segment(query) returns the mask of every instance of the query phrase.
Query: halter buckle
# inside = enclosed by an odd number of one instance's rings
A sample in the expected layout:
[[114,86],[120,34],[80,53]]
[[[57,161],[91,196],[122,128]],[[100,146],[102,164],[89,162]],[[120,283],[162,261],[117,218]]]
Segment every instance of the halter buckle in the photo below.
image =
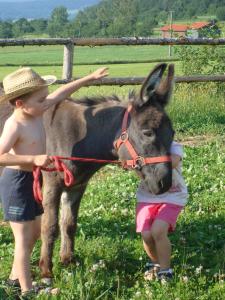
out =
[[124,142],[128,140],[128,133],[127,132],[123,132],[120,137],[121,141]]
[[145,164],[145,159],[141,156],[139,156],[135,158],[135,163],[133,167],[135,169],[140,170],[146,163]]

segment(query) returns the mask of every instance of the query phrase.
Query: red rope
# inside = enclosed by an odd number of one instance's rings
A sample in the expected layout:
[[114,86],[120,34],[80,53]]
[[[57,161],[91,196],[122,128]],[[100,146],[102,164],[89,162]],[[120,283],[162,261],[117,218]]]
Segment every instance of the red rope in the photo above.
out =
[[122,164],[122,162],[121,161],[111,160],[106,160],[90,158],[71,157],[55,156],[51,156],[52,163],[54,164],[54,167],[50,168],[51,167],[39,167],[35,166],[33,169],[33,175],[34,179],[33,184],[33,192],[35,200],[39,203],[41,203],[43,199],[41,190],[41,186],[40,181],[39,179],[41,174],[41,170],[43,170],[49,172],[57,171],[65,173],[64,174],[64,181],[65,185],[69,187],[75,183],[75,180],[73,175],[66,165],[62,160],[77,161],[85,162],[100,163],[109,163]]

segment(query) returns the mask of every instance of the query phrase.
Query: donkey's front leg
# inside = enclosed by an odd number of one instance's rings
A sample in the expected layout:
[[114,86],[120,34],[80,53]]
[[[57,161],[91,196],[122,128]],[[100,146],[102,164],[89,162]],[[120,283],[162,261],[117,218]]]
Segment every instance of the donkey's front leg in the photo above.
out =
[[61,262],[66,265],[73,261],[74,255],[73,256],[74,248],[74,242],[77,225],[77,218],[81,199],[86,188],[86,184],[82,186],[76,187],[70,191],[63,192],[61,199],[61,220],[60,224],[61,230],[61,247],[60,252]]
[[42,278],[48,278],[52,277],[52,259],[54,242],[57,237],[59,229],[58,222],[59,205],[60,201],[61,190],[60,186],[55,183],[46,181],[44,185],[43,197],[44,199],[43,203],[44,209],[44,213],[42,217],[42,228],[41,233],[42,243],[41,252],[41,256],[39,264],[41,270],[41,274]]

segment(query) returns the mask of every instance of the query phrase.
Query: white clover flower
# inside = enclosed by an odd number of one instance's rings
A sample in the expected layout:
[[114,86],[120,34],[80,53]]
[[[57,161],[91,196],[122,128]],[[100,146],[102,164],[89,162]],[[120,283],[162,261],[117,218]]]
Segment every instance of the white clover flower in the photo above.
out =
[[146,292],[145,292],[147,296],[149,296],[151,299],[153,295],[151,291],[150,290],[146,290]]
[[129,212],[127,208],[126,208],[121,211],[122,215],[127,216]]
[[99,265],[98,264],[94,264],[91,268],[92,269],[89,271],[94,272],[99,268]]
[[51,290],[51,295],[55,295],[53,296],[59,295],[60,291],[60,289],[59,288],[55,288]]
[[76,267],[79,267],[80,265],[80,263],[78,262],[76,262]]
[[183,243],[187,242],[186,241],[185,237],[180,237],[180,241]]
[[183,276],[182,279],[183,282],[186,283],[189,281],[188,277],[187,276]]
[[51,287],[47,287],[47,288],[40,290],[39,294],[42,295],[46,295],[51,293]]
[[139,291],[138,290],[135,294],[135,297],[140,297],[141,296],[141,292]]
[[[161,279],[161,284],[164,285],[166,285],[168,283],[166,279],[164,278]],[[175,298],[175,300],[176,300],[176,299]]]
[[104,260],[100,260],[99,263],[99,265],[101,268],[105,268],[106,266]]
[[52,283],[52,278],[42,278],[41,281],[43,284],[50,286]]
[[195,272],[196,274],[200,274],[203,268],[203,266],[201,265],[197,268],[196,268]]

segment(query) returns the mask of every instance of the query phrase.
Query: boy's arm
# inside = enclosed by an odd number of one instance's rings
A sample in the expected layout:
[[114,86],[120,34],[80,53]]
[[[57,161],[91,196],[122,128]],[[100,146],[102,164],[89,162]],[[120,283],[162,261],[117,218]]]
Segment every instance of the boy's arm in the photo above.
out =
[[104,77],[108,76],[107,68],[101,68],[90,74],[77,80],[76,80],[64,85],[46,97],[46,109],[47,109],[51,106],[56,104],[70,96],[73,93],[83,86],[84,86],[88,83],[94,80],[100,79]]
[[9,119],[9,120],[6,121],[2,134],[0,138],[0,166],[18,166],[22,165],[24,166],[31,167],[35,165],[38,166],[46,166],[51,162],[50,158],[46,155],[18,155],[9,153],[9,152],[19,140],[19,127],[16,123]]
[[3,166],[11,166],[15,165],[28,164],[30,165],[32,162],[31,156],[21,155],[16,155],[8,153],[13,147],[15,145],[19,138],[19,131],[18,124],[16,124],[11,120],[7,120],[4,127],[2,134],[0,138],[0,165]]

